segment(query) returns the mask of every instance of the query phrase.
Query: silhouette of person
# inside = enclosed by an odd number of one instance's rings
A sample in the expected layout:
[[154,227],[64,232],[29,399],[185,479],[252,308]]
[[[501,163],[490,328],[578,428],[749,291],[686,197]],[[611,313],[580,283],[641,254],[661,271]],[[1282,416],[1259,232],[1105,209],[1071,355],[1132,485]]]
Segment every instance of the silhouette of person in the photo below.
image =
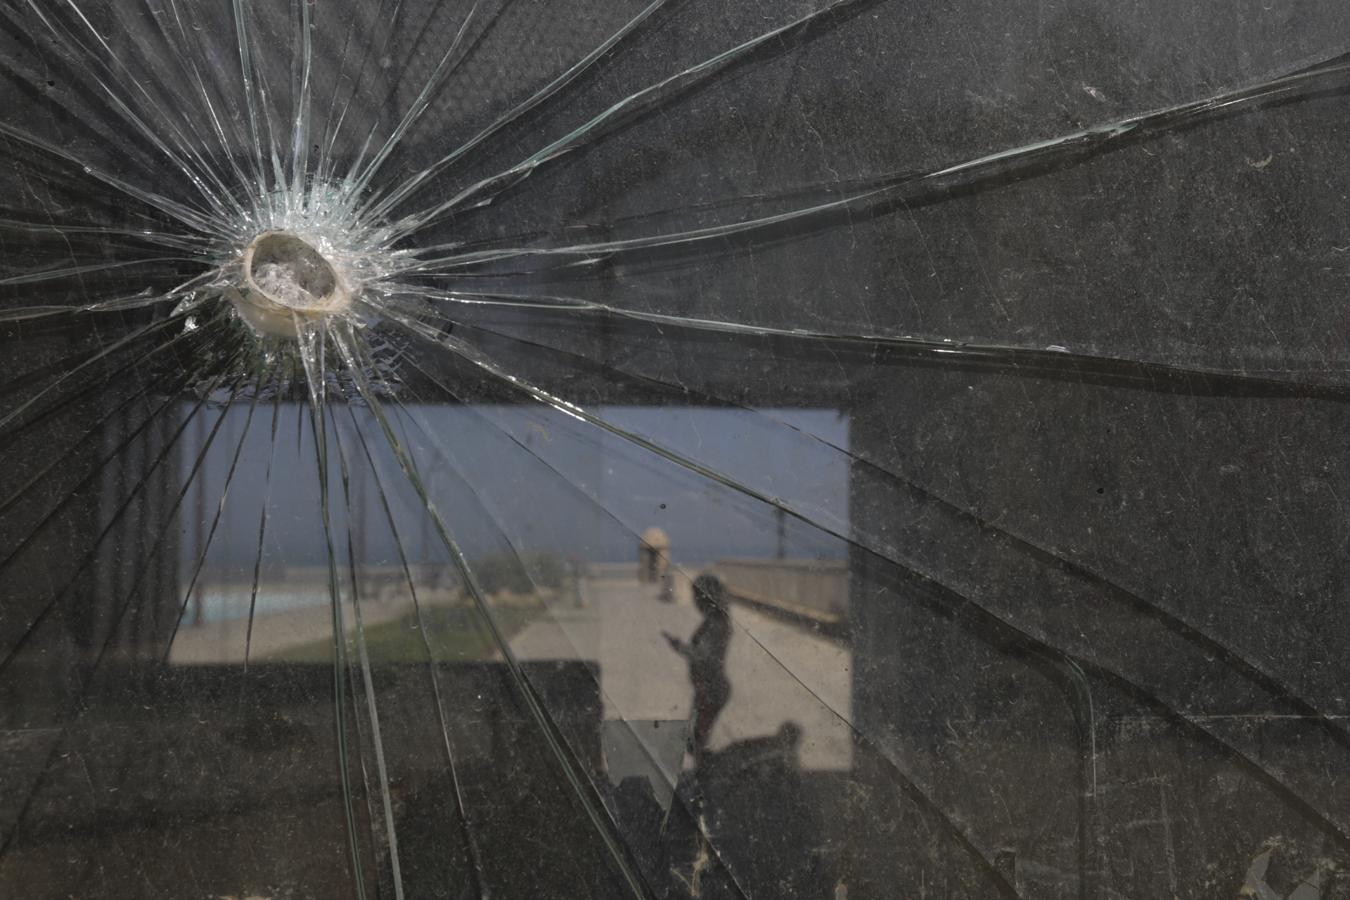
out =
[[703,752],[715,721],[729,699],[731,687],[725,671],[726,657],[731,634],[731,622],[725,603],[725,593],[722,583],[716,576],[705,574],[695,579],[693,586],[694,602],[704,619],[688,641],[683,641],[667,633],[663,633],[673,649],[688,661],[690,679],[694,690],[694,722],[691,742],[693,755],[698,756]]

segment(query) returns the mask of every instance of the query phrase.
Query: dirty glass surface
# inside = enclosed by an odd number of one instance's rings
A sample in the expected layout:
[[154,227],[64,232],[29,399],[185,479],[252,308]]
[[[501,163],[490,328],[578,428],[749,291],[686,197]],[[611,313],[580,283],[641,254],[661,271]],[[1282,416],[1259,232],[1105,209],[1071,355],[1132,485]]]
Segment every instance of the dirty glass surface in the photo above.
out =
[[1347,10],[1337,2],[706,0],[0,0],[0,897],[107,898],[1325,898],[1350,896],[1348,365]]

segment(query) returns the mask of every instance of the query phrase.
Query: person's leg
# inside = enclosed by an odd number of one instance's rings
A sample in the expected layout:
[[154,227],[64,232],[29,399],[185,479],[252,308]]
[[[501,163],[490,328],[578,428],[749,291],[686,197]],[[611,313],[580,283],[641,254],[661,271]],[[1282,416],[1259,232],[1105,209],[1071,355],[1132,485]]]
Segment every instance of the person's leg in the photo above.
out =
[[696,686],[695,699],[696,713],[694,731],[694,740],[695,748],[700,751],[704,749],[717,718],[729,699],[730,684],[724,679]]

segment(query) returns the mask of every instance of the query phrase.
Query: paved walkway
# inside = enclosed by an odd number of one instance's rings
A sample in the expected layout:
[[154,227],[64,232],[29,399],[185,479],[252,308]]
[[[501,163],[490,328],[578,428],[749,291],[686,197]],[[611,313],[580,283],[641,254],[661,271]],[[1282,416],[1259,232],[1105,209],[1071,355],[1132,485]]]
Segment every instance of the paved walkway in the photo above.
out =
[[[586,659],[599,664],[606,721],[686,723],[693,698],[685,660],[672,651],[661,632],[687,640],[702,619],[682,589],[675,604],[659,601],[657,588],[626,577],[589,578],[582,593],[585,607],[554,607],[551,617],[531,624],[512,639],[512,647],[520,659]],[[851,731],[845,721],[850,715],[851,653],[845,643],[820,637],[798,626],[736,604],[732,610],[734,626],[726,665],[733,692],[712,733],[710,747],[717,751],[734,742],[773,735],[788,721],[802,728],[799,760],[804,769],[843,770],[851,767]]]
[[[680,747],[693,699],[686,662],[670,648],[662,632],[687,640],[702,620],[690,601],[687,581],[677,586],[675,603],[659,601],[658,588],[611,568],[583,582],[584,606],[553,605],[549,615],[527,626],[510,641],[520,659],[578,659],[598,662],[607,732],[634,744],[634,752],[668,759],[672,747]],[[720,750],[735,742],[774,735],[784,723],[793,722],[802,729],[799,760],[804,769],[843,770],[851,766],[850,738],[851,654],[847,645],[738,604],[731,607],[734,626],[726,664],[732,692],[709,740],[712,750]],[[331,613],[326,603],[258,615],[253,632],[252,659],[263,659],[288,648],[331,637]],[[232,664],[243,660],[247,618],[243,616],[181,629],[169,656],[172,664]],[[366,627],[399,618],[411,609],[408,599],[362,605]]]

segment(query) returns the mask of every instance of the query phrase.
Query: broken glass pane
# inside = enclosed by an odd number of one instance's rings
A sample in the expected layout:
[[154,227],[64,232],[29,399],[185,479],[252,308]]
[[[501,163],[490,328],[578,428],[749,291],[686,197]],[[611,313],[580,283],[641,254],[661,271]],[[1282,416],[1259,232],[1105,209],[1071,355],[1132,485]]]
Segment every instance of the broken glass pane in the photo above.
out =
[[1350,246],[1342,108],[1350,78],[1341,4],[879,2],[304,0],[4,0],[0,14],[0,734],[0,897],[1261,897],[1350,897],[1350,763],[1345,426],[1350,377],[1341,303]]

